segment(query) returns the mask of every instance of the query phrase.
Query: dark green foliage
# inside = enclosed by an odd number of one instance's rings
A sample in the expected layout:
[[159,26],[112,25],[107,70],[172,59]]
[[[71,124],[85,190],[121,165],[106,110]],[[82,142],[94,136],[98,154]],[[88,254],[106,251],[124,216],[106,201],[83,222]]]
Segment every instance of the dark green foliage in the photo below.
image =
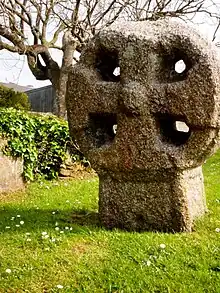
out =
[[0,107],[3,107],[8,108],[12,107],[16,109],[25,110],[30,110],[30,104],[28,98],[28,97],[25,93],[17,92],[12,89],[2,86],[0,86]]
[[[67,148],[70,143],[69,131],[67,122],[59,119],[53,116],[45,116],[30,114],[26,112],[13,109],[12,108],[8,109],[0,108],[0,135],[7,138],[8,144],[5,149],[5,153],[14,157],[22,157],[24,161],[24,180],[31,181],[41,176],[43,176],[48,179],[56,178],[58,175],[60,167],[66,158]],[[76,150],[75,156],[77,156],[77,152]]]

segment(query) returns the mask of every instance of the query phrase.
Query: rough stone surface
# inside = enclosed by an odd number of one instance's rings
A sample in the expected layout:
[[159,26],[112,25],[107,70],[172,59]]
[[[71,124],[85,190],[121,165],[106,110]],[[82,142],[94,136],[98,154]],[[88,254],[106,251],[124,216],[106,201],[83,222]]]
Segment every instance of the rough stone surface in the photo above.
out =
[[24,183],[22,178],[23,168],[23,161],[20,159],[14,159],[10,157],[3,155],[2,151],[1,150],[7,142],[4,140],[0,139],[0,193],[2,193],[14,191],[24,188]]
[[[201,166],[206,158],[211,155],[218,146],[220,131],[219,119],[220,107],[220,61],[215,49],[189,27],[177,22],[163,20],[154,22],[129,22],[116,25],[96,35],[90,42],[82,54],[80,60],[69,75],[67,99],[68,118],[71,133],[98,174],[100,179],[99,200],[99,212],[102,223],[109,228],[117,227],[134,230],[191,231],[194,219],[206,211],[205,199]],[[178,74],[175,65],[180,60],[184,61],[186,69]],[[115,70],[120,66],[120,75],[114,75]],[[117,133],[113,133],[117,124]]]

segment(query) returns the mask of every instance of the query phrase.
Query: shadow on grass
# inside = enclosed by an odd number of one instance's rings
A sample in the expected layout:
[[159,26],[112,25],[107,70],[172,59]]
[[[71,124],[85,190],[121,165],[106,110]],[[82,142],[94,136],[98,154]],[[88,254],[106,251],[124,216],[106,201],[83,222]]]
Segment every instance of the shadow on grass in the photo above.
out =
[[8,233],[13,231],[17,231],[22,228],[23,231],[26,232],[42,229],[44,230],[48,228],[56,228],[56,221],[61,229],[67,227],[75,227],[77,232],[77,226],[79,231],[82,230],[97,230],[101,229],[101,225],[99,219],[98,213],[93,211],[86,210],[66,209],[68,210],[36,209],[26,209],[0,208],[0,233]]
[[71,214],[71,222],[72,224],[76,224],[82,226],[88,225],[91,226],[101,227],[101,223],[100,222],[98,213],[96,212],[91,211],[87,210],[73,210]]

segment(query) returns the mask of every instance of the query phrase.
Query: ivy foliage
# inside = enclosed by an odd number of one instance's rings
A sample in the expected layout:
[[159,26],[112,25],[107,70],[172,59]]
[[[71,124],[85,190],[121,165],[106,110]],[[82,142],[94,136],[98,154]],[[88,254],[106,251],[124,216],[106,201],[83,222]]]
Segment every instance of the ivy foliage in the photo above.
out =
[[25,93],[18,92],[14,90],[1,85],[0,86],[0,107],[5,107],[7,108],[12,107],[16,109],[25,110],[30,110],[30,105],[28,97]]
[[0,136],[7,139],[8,143],[4,150],[5,154],[15,157],[21,157],[24,162],[24,167],[23,176],[26,181],[32,181],[42,176],[43,176],[47,179],[52,179],[57,177],[61,166],[64,162],[66,158],[67,150],[68,145],[71,143],[67,122],[59,119],[53,115],[49,116],[47,115],[43,116],[9,108],[10,109],[0,108]]

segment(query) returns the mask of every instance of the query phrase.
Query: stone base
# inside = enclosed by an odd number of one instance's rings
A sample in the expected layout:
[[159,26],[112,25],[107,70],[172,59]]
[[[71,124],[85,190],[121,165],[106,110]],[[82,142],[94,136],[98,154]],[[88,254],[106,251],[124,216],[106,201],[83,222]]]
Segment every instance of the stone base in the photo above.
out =
[[192,231],[193,219],[204,214],[206,210],[205,196],[204,191],[202,168],[200,167],[193,169],[174,173],[166,171],[160,174],[145,174],[145,181],[143,177],[140,182],[138,176],[131,181],[127,181],[120,177],[120,175],[112,176],[108,174],[100,175],[99,198],[99,213],[102,224],[108,228],[120,228],[132,231],[154,230],[161,231],[173,232]]

